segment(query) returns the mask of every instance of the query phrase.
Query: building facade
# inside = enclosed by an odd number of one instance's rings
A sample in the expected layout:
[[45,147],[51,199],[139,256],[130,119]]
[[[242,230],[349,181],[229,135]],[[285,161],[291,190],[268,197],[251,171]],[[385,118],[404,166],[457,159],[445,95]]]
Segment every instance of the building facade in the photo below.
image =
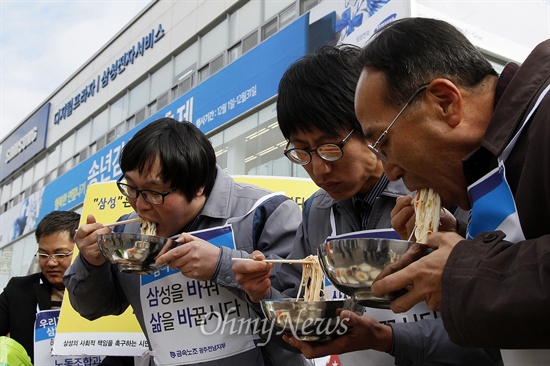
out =
[[[379,0],[275,0],[173,1],[153,0],[100,50],[59,87],[24,121],[1,142],[0,201],[0,286],[4,286],[11,277],[34,271],[36,246],[34,229],[43,216],[53,210],[81,210],[87,186],[93,183],[117,179],[121,173],[118,166],[119,155],[126,142],[141,128],[157,118],[167,116],[194,123],[211,139],[220,166],[230,174],[307,177],[304,169],[290,163],[282,154],[286,142],[278,128],[275,104],[279,79],[292,62],[324,43],[338,41],[361,45],[381,26],[392,20],[412,15],[440,17],[460,25],[498,68],[511,59],[522,61],[530,48],[518,36],[517,47],[509,47],[511,35],[504,38],[453,17],[456,13],[451,5],[439,5],[429,1]],[[97,205],[114,205],[118,198],[106,197]],[[548,1],[540,1],[540,8],[548,12]],[[549,38],[547,34],[540,34],[539,39]]]

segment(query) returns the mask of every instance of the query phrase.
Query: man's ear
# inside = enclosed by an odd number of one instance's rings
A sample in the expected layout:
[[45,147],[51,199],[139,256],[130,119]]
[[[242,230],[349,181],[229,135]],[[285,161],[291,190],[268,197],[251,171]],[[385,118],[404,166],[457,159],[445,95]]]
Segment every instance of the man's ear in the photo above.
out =
[[198,197],[202,196],[204,192],[205,186],[201,186],[196,193],[195,196]]
[[432,100],[430,100],[436,107],[436,112],[439,118],[446,121],[449,126],[456,127],[461,122],[463,110],[463,101],[461,92],[455,84],[449,80],[444,78],[439,78],[433,80],[428,86],[426,92],[426,96]]

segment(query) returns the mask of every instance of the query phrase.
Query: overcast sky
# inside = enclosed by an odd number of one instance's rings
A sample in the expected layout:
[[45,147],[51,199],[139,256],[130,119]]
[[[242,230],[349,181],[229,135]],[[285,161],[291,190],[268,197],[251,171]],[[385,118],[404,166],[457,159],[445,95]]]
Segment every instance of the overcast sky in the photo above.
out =
[[16,126],[29,116],[31,112],[108,41],[150,2],[149,0],[0,0],[0,140],[13,131]]

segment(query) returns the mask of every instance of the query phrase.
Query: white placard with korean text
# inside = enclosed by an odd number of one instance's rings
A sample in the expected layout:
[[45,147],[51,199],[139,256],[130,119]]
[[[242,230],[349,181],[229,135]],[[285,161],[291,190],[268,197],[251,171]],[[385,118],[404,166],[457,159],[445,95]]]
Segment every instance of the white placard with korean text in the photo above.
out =
[[[246,327],[239,327],[238,324],[246,324],[249,314],[246,301],[240,298],[227,289],[212,281],[199,281],[187,278],[177,270],[172,270],[168,267],[151,275],[141,276],[141,286],[140,293],[145,324],[156,364],[177,365],[205,362],[227,357],[250,350],[255,347],[251,331]],[[231,225],[191,233],[217,246],[235,247]]]
[[104,356],[95,356],[81,355],[65,356],[53,355],[52,350],[60,312],[59,308],[54,310],[46,310],[38,312],[35,323],[34,342],[34,366],[49,366],[54,365],[58,366],[65,365],[70,365],[91,366],[98,365],[102,360]]

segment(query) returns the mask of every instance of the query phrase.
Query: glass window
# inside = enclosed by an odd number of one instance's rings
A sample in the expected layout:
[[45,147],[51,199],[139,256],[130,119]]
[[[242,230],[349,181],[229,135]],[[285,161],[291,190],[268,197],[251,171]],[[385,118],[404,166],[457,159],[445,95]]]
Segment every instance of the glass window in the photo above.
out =
[[57,176],[60,176],[65,173],[65,165],[64,164],[60,165],[57,169]]
[[102,149],[106,144],[105,141],[105,135],[103,135],[97,140],[96,141],[96,145],[98,150]]
[[6,184],[2,187],[1,198],[1,202],[7,202],[11,196],[11,184]]
[[115,140],[116,136],[116,129],[113,129],[107,133],[105,137],[105,141],[107,145],[108,144]]
[[199,78],[199,83],[203,82],[205,80],[210,76],[209,69],[209,65],[206,65],[206,66],[199,70],[198,74]]
[[68,159],[74,155],[76,147],[75,148],[76,134],[73,133],[73,134],[61,142],[61,146],[60,159],[62,161],[64,161]]
[[251,115],[213,136],[210,139],[215,150],[218,164],[230,174],[270,175],[279,176],[308,176],[304,169],[293,171],[294,167],[283,154],[286,142],[281,133],[276,118],[276,104],[272,103],[258,112]]
[[52,172],[47,173],[44,177],[44,185],[46,185],[50,183],[53,179],[52,174]]
[[43,180],[42,178],[40,179],[34,183],[32,187],[31,194],[36,192],[42,188],[43,186]]
[[134,88],[130,90],[129,95],[129,107],[128,114],[131,115],[135,114],[136,111],[144,107],[147,103],[147,79],[146,79]]
[[34,169],[34,177],[38,177],[37,178],[41,177],[45,174],[46,170],[46,158],[43,158],[36,162]]
[[130,117],[127,121],[128,125],[128,130],[129,130],[136,126],[136,121],[135,116]]
[[56,168],[60,163],[60,149],[58,144],[53,150],[49,152],[47,159],[46,171],[50,172],[51,171]]
[[31,186],[34,181],[33,177],[33,173],[34,169],[31,168],[23,173],[22,184],[22,188],[25,189],[26,189]]
[[87,147],[80,151],[78,155],[78,159],[79,163],[87,159],[89,155],[89,148]]
[[116,138],[120,137],[121,136],[128,131],[127,126],[126,120],[122,122],[116,126]]
[[26,275],[29,268],[34,258],[34,254],[37,249],[36,238],[32,235],[28,235],[23,238],[12,245],[13,249],[11,259],[11,267],[10,276],[17,276]]
[[224,67],[224,54],[222,54],[210,62],[210,75],[213,75]]
[[88,146],[91,142],[91,127],[92,125],[91,120],[84,125],[79,128],[76,132],[76,136],[77,150],[86,146]]
[[292,5],[290,4],[295,4],[295,0],[284,0],[270,1],[268,0],[264,2],[264,15],[263,20],[268,19],[275,15],[276,15],[288,6]]
[[255,1],[250,1],[240,8],[234,13],[229,16],[229,44],[233,44],[241,39],[253,30],[259,27],[264,18],[262,19],[260,12],[262,1]]
[[278,26],[278,19],[276,18],[271,19],[269,22],[262,26],[261,30],[262,34],[262,41],[266,40],[269,37],[277,32]]
[[175,84],[186,78],[194,72],[195,72],[197,67],[198,51],[198,44],[199,43],[195,42],[175,57],[174,62],[174,77],[173,84]]
[[92,124],[91,137],[92,141],[96,141],[101,136],[105,134],[108,129],[109,124],[108,117],[108,109],[105,109],[105,110],[95,117],[93,117]]
[[211,60],[222,52],[224,52],[227,47],[228,42],[227,39],[227,20],[225,20],[222,22],[213,29],[206,34],[201,38],[200,59],[200,64],[203,65],[210,62]]
[[125,96],[123,96],[110,105],[109,110],[109,128],[111,128],[115,126],[124,120],[124,102]]
[[171,67],[173,63],[169,62],[163,66],[151,75],[151,81],[150,100],[153,100],[163,93],[171,87],[172,73]]
[[19,175],[19,176],[15,178],[11,185],[12,186],[11,189],[12,193],[11,197],[13,198],[14,196],[22,190],[21,184],[22,180],[22,175]]
[[229,48],[228,55],[228,63],[230,63],[234,61],[240,57],[242,53],[241,50],[241,44],[239,41],[239,43],[230,49]]
[[253,48],[258,44],[258,33],[259,32],[255,31],[254,32],[245,38],[243,40],[243,46],[242,53],[244,54]]
[[155,100],[153,103],[149,104],[148,108],[149,110],[149,115],[152,115],[157,112],[158,108],[157,106],[157,102]]
[[157,107],[159,110],[163,108],[168,105],[169,101],[169,91],[166,92],[157,98]]
[[292,22],[297,16],[296,11],[296,5],[294,4],[288,8],[280,13],[279,16],[279,25],[280,29],[281,29]]
[[303,14],[307,12],[317,5],[320,1],[321,0],[300,0],[300,14]]
[[190,75],[180,81],[177,86],[173,89],[173,98],[174,100],[178,98],[180,96],[184,94],[192,88],[194,84],[194,74],[190,74]]
[[137,112],[136,111],[135,118],[135,123],[136,125],[144,121],[146,117],[146,110],[144,107],[143,109]]

